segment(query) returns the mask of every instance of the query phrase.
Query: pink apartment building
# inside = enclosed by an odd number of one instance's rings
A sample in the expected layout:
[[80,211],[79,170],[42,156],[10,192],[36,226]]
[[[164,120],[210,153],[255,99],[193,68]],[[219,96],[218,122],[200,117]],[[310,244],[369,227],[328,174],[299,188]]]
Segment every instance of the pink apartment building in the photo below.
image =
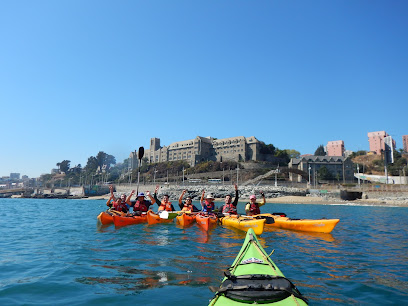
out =
[[404,135],[402,136],[403,144],[403,150],[406,152],[408,152],[408,135]]
[[328,157],[329,156],[344,156],[345,149],[344,146],[344,141],[340,140],[336,141],[330,141],[328,142],[326,148]]
[[[383,150],[384,152],[385,148],[385,138],[389,136],[385,131],[380,131],[376,132],[369,132],[368,134],[368,138],[370,150],[371,152],[375,152],[376,154],[381,155],[381,151]],[[392,139],[392,145],[394,149],[396,145],[395,140]]]

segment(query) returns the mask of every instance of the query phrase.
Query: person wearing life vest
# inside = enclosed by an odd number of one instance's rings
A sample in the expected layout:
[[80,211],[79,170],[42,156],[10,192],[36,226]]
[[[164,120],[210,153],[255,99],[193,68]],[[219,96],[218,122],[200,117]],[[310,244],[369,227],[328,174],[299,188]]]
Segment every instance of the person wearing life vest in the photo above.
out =
[[[135,191],[133,189],[132,191],[128,197],[126,199],[126,194],[122,194],[119,199],[116,199],[113,193],[113,187],[111,184],[109,188],[111,194],[110,198],[107,203],[108,207],[112,202],[111,209],[121,212],[126,213],[127,213],[131,204],[130,200],[133,195]],[[110,201],[114,200],[113,201],[113,202]]]
[[260,209],[259,207],[264,205],[266,203],[265,198],[265,196],[263,192],[261,192],[261,194],[263,198],[262,202],[256,202],[256,197],[255,195],[251,195],[250,198],[250,202],[247,203],[245,208],[246,214],[247,215],[249,216],[256,215],[260,214]]
[[225,199],[225,203],[223,207],[222,208],[222,213],[225,214],[231,214],[236,215],[237,213],[237,206],[239,197],[238,192],[238,188],[236,184],[234,185],[235,191],[235,198],[233,202],[232,203],[232,198],[230,194],[226,195]]
[[183,197],[187,190],[183,190],[183,191],[179,198],[179,206],[182,211],[198,212],[199,210],[196,206],[192,204],[192,198],[189,196],[187,196],[185,201],[183,203]]
[[146,191],[146,195],[150,198],[150,202],[149,200],[145,200],[145,194],[142,192],[139,193],[135,202],[133,205],[133,211],[134,215],[142,215],[140,214],[145,213],[150,209],[148,208],[156,202],[156,201],[151,195],[149,191]]
[[161,202],[157,197],[157,192],[160,187],[158,186],[157,185],[155,190],[154,197],[154,198],[157,204],[159,205],[158,212],[164,211],[175,211],[174,207],[170,201],[169,200],[169,195],[167,194],[163,194]]
[[210,214],[211,212],[212,214],[215,209],[215,205],[214,200],[215,199],[211,193],[206,196],[205,201],[204,199],[205,191],[203,190],[200,202],[202,207],[202,212]]

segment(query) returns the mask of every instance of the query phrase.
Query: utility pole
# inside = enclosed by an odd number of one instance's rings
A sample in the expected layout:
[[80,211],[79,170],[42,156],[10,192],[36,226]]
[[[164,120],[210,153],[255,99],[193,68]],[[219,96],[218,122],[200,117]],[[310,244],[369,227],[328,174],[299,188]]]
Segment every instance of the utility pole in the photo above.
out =
[[186,170],[185,171],[184,166],[182,171],[183,173],[183,188],[184,186],[184,174]]

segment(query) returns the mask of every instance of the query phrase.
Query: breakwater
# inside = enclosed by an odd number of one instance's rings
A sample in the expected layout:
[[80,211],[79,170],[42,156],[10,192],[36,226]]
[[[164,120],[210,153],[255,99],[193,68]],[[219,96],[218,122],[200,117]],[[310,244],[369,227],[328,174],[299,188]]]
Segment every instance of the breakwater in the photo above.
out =
[[[203,184],[203,185],[186,186],[178,185],[165,185],[161,187],[158,192],[158,197],[167,193],[172,201],[178,200],[183,190],[187,190],[186,196],[190,196],[195,200],[199,200],[204,189],[206,194],[211,193],[216,198],[223,198],[227,195],[235,196],[235,191],[234,186],[230,185],[226,186],[218,185]],[[239,196],[242,200],[249,199],[250,194],[254,194],[259,198],[261,197],[260,192],[264,193],[266,198],[275,198],[283,196],[305,196],[309,193],[307,189],[279,186],[278,187],[272,186],[241,186],[239,189]],[[133,190],[137,189],[137,185],[117,185],[115,194],[118,195],[122,193],[129,194]],[[155,189],[155,185],[143,185],[139,187],[139,192],[144,192],[149,191],[153,194]]]

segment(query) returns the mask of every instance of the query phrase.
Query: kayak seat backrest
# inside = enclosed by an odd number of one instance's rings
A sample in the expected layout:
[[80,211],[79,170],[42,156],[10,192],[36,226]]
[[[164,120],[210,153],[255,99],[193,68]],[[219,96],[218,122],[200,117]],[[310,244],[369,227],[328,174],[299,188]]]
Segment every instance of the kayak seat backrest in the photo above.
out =
[[231,299],[247,302],[271,302],[269,303],[280,301],[288,297],[293,294],[297,298],[305,299],[291,282],[284,277],[279,276],[261,275],[243,275],[225,279],[218,290],[217,295],[222,294]]

